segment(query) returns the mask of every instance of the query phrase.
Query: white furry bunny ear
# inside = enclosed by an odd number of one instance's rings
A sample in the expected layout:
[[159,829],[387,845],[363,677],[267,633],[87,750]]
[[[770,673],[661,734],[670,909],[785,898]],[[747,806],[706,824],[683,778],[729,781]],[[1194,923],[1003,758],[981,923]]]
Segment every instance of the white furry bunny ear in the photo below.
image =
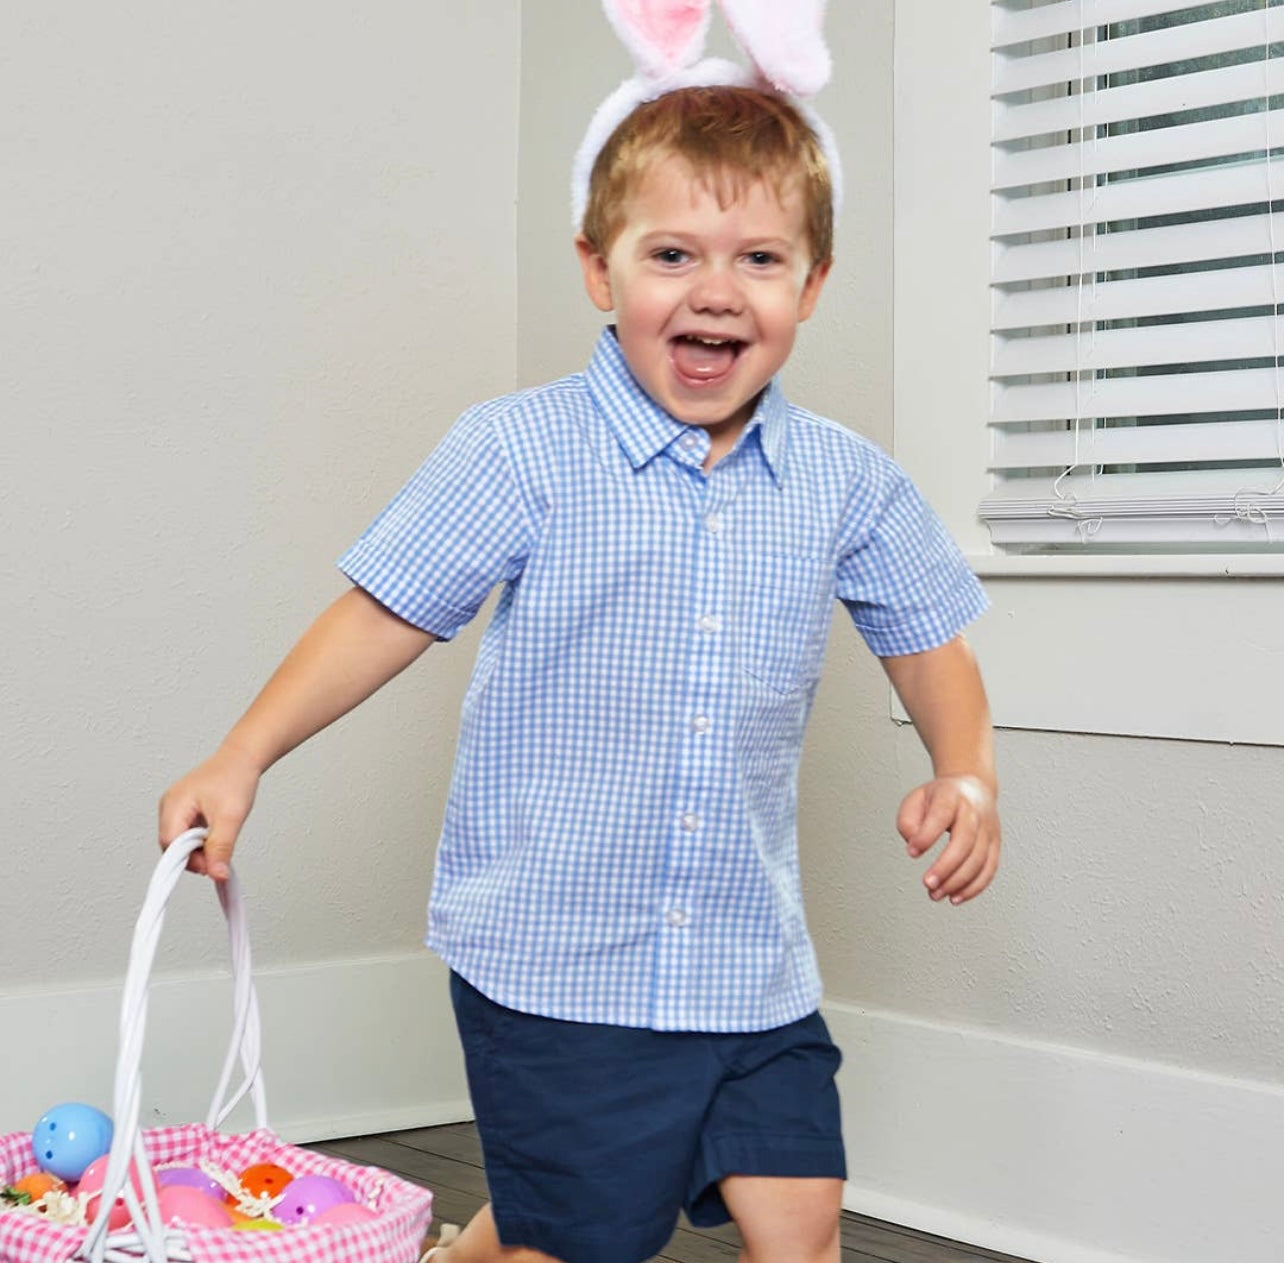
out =
[[[593,167],[597,157],[617,126],[639,105],[676,89],[698,86],[771,87],[799,98],[813,95],[829,80],[830,59],[821,34],[824,0],[719,0],[729,25],[754,64],[754,70],[717,58],[700,60],[708,30],[711,0],[602,0],[607,17],[634,60],[637,73],[618,87],[596,110],[574,159],[571,180],[572,219],[577,231],[582,227]],[[838,154],[831,131],[802,101],[794,101],[819,140],[829,166],[835,210],[842,204],[842,181]]]
[[604,0],[605,12],[620,39],[630,52],[639,71],[646,77],[661,78],[693,63],[703,50],[709,23],[709,0]]
[[831,74],[831,60],[823,38],[822,29],[825,4],[822,0],[719,0],[727,23],[764,78],[778,90],[800,97],[810,97],[824,87]]

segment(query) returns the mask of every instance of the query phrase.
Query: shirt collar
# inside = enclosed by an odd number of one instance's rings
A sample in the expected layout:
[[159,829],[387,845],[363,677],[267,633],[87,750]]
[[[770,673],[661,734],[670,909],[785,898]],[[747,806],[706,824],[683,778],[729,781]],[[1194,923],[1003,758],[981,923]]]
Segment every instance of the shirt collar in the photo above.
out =
[[[674,419],[644,391],[631,372],[611,326],[602,331],[584,377],[598,408],[635,470],[642,467],[692,428]],[[777,380],[773,379],[764,391],[739,443],[755,442],[777,486],[782,482],[787,432],[788,406]]]

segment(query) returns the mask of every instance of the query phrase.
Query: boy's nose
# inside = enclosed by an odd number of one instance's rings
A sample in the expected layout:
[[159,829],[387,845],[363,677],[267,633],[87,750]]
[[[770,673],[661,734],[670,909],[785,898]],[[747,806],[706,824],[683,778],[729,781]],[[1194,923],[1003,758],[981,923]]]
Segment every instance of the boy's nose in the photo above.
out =
[[739,282],[731,270],[719,267],[701,270],[694,280],[689,296],[690,306],[697,311],[735,314],[743,308],[744,298]]

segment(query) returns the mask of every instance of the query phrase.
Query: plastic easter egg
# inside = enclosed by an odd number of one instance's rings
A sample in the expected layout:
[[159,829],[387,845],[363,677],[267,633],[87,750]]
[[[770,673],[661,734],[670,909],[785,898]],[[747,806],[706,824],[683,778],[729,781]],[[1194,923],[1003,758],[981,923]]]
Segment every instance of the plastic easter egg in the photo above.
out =
[[[101,1194],[110,1156],[105,1154],[91,1163],[85,1170],[75,1192],[86,1197],[86,1219],[91,1224],[96,1221],[101,1212]],[[122,1191],[118,1195],[108,1214],[109,1230],[116,1231],[130,1223],[130,1214]],[[142,1188],[136,1160],[130,1162],[129,1178],[136,1196],[142,1200]]]
[[198,1189],[182,1185],[171,1185],[160,1189],[158,1196],[162,1222],[167,1226],[178,1224],[198,1227],[229,1228],[233,1223],[233,1218],[227,1207],[219,1200]]
[[[246,1168],[238,1177],[242,1188],[253,1197],[278,1197],[295,1177],[291,1172],[274,1163],[259,1163]],[[225,1200],[232,1204],[236,1204],[236,1197],[228,1193]]]
[[161,1169],[155,1174],[160,1188],[177,1185],[195,1188],[217,1199],[222,1199],[226,1193],[223,1187],[214,1179],[199,1168],[190,1166],[180,1166]]
[[66,1192],[67,1184],[57,1176],[47,1172],[41,1171],[18,1179],[12,1186],[13,1190],[20,1194],[24,1193],[34,1202],[50,1192]]
[[337,1226],[373,1220],[377,1218],[377,1213],[366,1206],[355,1201],[336,1204],[316,1214],[310,1221],[312,1226],[325,1225]]
[[34,1157],[40,1168],[70,1182],[78,1181],[89,1164],[110,1150],[114,1128],[112,1121],[106,1114],[92,1106],[73,1102],[56,1106],[41,1116],[33,1130],[32,1139]]
[[243,1216],[232,1223],[232,1229],[240,1231],[282,1231],[282,1225],[271,1220],[259,1219],[253,1219]]
[[274,1216],[287,1226],[309,1223],[318,1214],[339,1204],[355,1202],[356,1198],[352,1190],[338,1180],[322,1175],[307,1175],[296,1178],[285,1188],[283,1198],[273,1209]]

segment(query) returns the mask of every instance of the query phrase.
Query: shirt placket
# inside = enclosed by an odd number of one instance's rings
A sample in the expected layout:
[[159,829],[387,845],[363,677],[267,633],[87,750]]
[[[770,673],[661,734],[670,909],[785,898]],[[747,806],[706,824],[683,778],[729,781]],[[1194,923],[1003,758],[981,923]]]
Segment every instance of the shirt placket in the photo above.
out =
[[[728,674],[733,668],[734,654],[730,627],[732,506],[736,459],[724,458],[706,477],[699,475],[691,553],[692,573],[688,617],[689,648],[683,704],[676,721],[681,725],[679,751],[670,813],[668,859],[659,911],[661,919],[659,977],[671,984],[657,989],[658,1024],[671,1029],[685,1027],[695,1016],[686,1010],[693,990],[685,983],[697,957],[705,958],[718,929],[699,893],[708,888],[707,870],[723,824],[718,813],[725,810],[726,794],[717,770],[732,766],[726,757],[731,735],[731,713]],[[686,447],[682,459],[699,463],[707,449],[707,438],[691,434],[683,437],[698,441]]]

